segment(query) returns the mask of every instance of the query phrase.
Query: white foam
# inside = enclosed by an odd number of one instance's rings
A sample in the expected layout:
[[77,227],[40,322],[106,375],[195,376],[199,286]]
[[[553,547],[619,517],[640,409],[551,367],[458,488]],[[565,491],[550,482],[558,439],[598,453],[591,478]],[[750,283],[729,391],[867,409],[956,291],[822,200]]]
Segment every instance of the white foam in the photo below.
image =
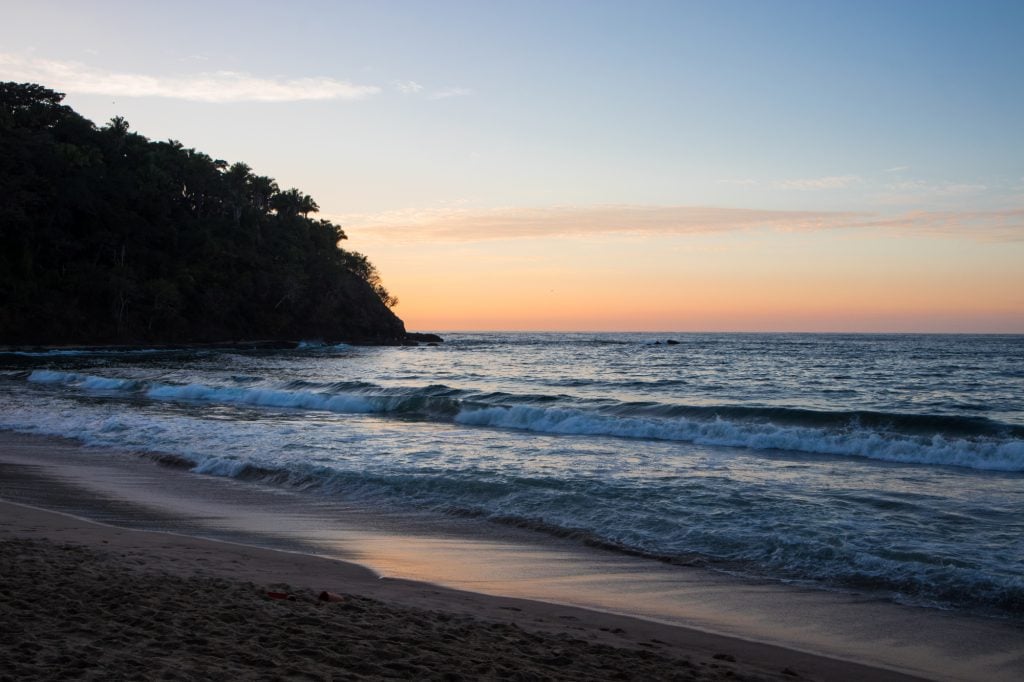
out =
[[239,459],[230,459],[218,457],[208,457],[193,468],[193,472],[204,474],[225,477],[235,478],[240,476],[249,465],[246,461]]
[[[708,421],[677,417],[620,416],[569,408],[545,408],[521,405],[460,409],[452,419],[463,426],[508,428],[547,434],[609,436],[636,439],[679,441],[697,444],[861,457],[892,462],[953,466],[1000,471],[1024,471],[1024,441],[989,438],[966,439],[935,435],[929,438],[886,432],[852,424],[843,429],[784,425],[768,422],[744,422],[718,418]],[[426,396],[408,395],[378,396],[260,387],[154,384],[144,391],[146,396],[158,400],[176,400],[282,408],[290,408],[352,414],[403,412],[409,398]],[[74,385],[87,390],[134,391],[145,385],[135,381],[37,369],[29,377],[29,382]]]
[[139,385],[134,380],[94,376],[48,370],[35,370],[28,376],[28,381],[35,383],[50,384],[60,384],[75,385],[87,390],[113,391],[122,390],[130,390],[135,388]]
[[179,386],[157,384],[145,391],[147,396],[156,399],[198,401],[289,408],[296,408],[346,413],[368,413],[377,411],[374,405],[368,400],[360,396],[341,394],[342,395],[305,391],[289,391],[266,388],[213,387],[197,384]]
[[87,389],[96,390],[117,390],[130,389],[136,387],[136,382],[131,380],[106,378],[91,376],[87,376],[82,382],[82,387]]
[[1024,471],[1024,441],[948,439],[938,434],[929,439],[888,434],[868,429],[838,431],[818,428],[785,426],[768,423],[747,423],[725,420],[699,421],[682,418],[615,417],[567,409],[548,409],[523,406],[463,410],[454,418],[458,424],[518,429],[544,433],[605,436],[690,442],[695,444],[740,447],[762,450],[774,449],[858,457],[905,463],[948,465],[999,471]]

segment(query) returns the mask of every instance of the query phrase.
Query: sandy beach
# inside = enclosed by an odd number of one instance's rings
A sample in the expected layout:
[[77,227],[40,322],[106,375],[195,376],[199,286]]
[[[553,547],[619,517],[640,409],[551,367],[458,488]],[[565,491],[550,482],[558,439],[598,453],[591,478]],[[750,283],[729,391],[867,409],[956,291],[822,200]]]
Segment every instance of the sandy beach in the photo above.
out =
[[[0,432],[0,619],[5,625],[0,654],[12,663],[0,679],[609,679],[1016,680],[1024,666],[1019,625],[900,606],[858,596],[739,581],[698,568],[667,566],[485,524],[419,528],[408,519],[236,480],[194,474],[167,457],[81,446],[76,441]],[[341,598],[319,600],[324,591]]]
[[748,642],[581,609],[453,591],[405,581],[383,581],[364,569],[344,562],[169,534],[120,529],[26,506],[3,502],[0,506],[0,616],[7,630],[0,651],[8,666],[0,679],[349,679],[372,678],[439,679],[641,679],[719,680],[732,679],[912,679],[903,675]]
[[[0,654],[9,663],[0,679],[354,679],[365,678],[460,679],[736,679],[903,680],[911,675],[655,621],[537,601],[495,596],[402,579],[385,578],[355,563],[173,533],[127,529],[23,504],[0,502],[0,616],[5,628]],[[3,434],[1,480],[3,498],[24,497],[31,488],[44,500],[71,499],[69,484],[40,474],[43,468],[14,463],[46,449],[78,448],[69,442]],[[125,489],[125,504],[141,515],[144,510]],[[337,596],[326,602],[318,598],[323,591]]]

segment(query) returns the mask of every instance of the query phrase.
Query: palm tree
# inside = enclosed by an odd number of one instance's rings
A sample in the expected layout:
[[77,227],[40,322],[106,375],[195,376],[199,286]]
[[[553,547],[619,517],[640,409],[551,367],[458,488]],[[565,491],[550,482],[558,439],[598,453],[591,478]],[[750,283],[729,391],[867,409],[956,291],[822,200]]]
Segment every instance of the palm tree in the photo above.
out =
[[271,200],[279,191],[278,185],[274,179],[266,176],[251,176],[249,179],[252,203],[254,207],[262,214],[266,214],[271,209]]
[[289,215],[293,216],[300,213],[307,219],[310,212],[319,212],[319,207],[311,196],[304,194],[296,188],[292,188],[278,193],[272,197],[271,206],[279,215]]
[[297,215],[300,209],[301,201],[303,196],[298,189],[292,188],[287,190],[279,192],[271,198],[271,208],[280,216],[284,217]]
[[310,195],[302,195],[299,201],[298,212],[302,213],[303,217],[308,219],[308,214],[312,212],[319,212],[319,207]]
[[231,212],[233,224],[237,228],[240,224],[243,209],[250,204],[249,189],[251,174],[251,168],[243,162],[235,162],[223,173],[227,185],[228,199],[228,207]]

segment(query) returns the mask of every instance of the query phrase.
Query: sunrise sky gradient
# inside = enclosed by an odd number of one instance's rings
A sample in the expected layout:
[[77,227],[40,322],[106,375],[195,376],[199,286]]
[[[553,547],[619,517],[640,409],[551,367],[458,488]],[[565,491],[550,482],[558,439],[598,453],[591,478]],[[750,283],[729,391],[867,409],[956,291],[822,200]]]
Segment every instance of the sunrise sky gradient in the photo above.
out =
[[400,303],[396,310],[411,330],[889,331],[1024,333],[1024,4],[1018,1],[538,2],[218,2],[138,3],[4,2],[0,30],[0,80],[34,81],[67,93],[67,103],[99,124],[119,114],[150,139],[173,139],[230,162],[239,161],[316,197],[323,215],[344,225],[349,247],[367,253]]

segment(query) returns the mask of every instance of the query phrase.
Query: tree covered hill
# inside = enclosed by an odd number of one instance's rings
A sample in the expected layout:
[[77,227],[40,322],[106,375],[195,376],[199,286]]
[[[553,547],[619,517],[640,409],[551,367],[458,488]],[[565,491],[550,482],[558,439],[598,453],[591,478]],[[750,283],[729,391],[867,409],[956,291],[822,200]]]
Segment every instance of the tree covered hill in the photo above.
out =
[[128,122],[118,116],[100,128],[62,103],[63,95],[36,84],[0,83],[0,344],[66,344],[211,343],[231,341],[316,339],[394,344],[406,338],[403,322],[389,310],[397,301],[384,289],[372,264],[363,255],[337,246],[346,237],[339,225],[309,217],[319,209],[312,198],[295,189],[281,190],[272,178],[255,175],[245,163],[228,164],[174,141],[156,142],[129,130]]

